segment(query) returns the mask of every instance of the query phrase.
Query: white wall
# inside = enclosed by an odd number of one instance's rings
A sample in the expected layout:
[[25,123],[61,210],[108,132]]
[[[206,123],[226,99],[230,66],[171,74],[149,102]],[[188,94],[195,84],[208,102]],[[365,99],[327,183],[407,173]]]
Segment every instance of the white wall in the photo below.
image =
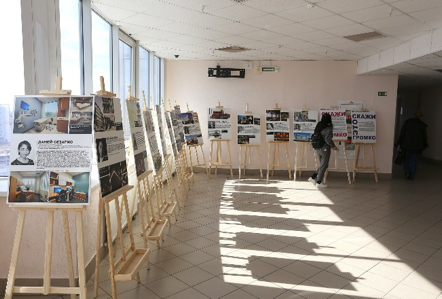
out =
[[[183,112],[187,107],[185,103],[189,102],[189,108],[199,113],[205,143],[204,148],[207,159],[209,154],[209,147],[207,131],[207,108],[216,106],[219,100],[225,108],[232,108],[232,117],[236,118],[237,114],[244,111],[248,101],[252,112],[260,114],[263,120],[265,109],[274,108],[276,101],[282,109],[307,108],[326,108],[332,106],[336,106],[338,101],[366,101],[368,109],[377,111],[377,144],[375,149],[377,165],[380,173],[391,173],[395,114],[398,79],[397,75],[384,75],[356,76],[356,62],[316,62],[282,61],[271,62],[271,66],[280,66],[280,72],[259,74],[254,70],[246,70],[246,79],[208,78],[208,67],[216,67],[217,61],[181,61],[167,60],[165,64],[165,98],[181,105]],[[232,160],[234,167],[238,168],[238,161],[239,147],[236,143],[237,129],[236,123],[233,124]],[[244,61],[222,61],[219,66],[225,67],[244,68]],[[261,138],[264,142],[261,148],[261,155],[263,166],[267,164],[267,147],[263,130]],[[377,91],[388,91],[388,97],[377,97]],[[291,141],[290,148],[292,166],[294,161],[294,146]],[[254,69],[258,65],[258,61],[253,61]],[[270,64],[261,62],[261,66]]]
[[423,90],[421,96],[421,105],[420,109],[421,109],[424,115],[422,119],[428,126],[427,130],[428,138],[429,148],[424,151],[423,155],[434,160],[442,161],[442,145],[441,134],[440,130],[442,122],[441,123],[442,107],[442,87],[434,87],[432,88],[428,88]]

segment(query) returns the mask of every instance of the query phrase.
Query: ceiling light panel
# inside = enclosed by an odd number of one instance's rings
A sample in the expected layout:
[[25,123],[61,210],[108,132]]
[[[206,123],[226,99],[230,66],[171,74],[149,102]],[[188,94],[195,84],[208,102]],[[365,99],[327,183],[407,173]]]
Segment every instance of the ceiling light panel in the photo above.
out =
[[253,26],[261,28],[268,29],[274,27],[285,25],[293,23],[292,21],[272,14],[268,14],[266,15],[265,15],[249,19],[243,21],[243,23]]
[[379,5],[381,6],[372,7],[360,10],[342,14],[343,16],[359,23],[362,23],[381,19],[393,17],[403,14],[399,10],[395,9],[388,5]]
[[355,24],[339,27],[334,28],[325,30],[326,32],[339,36],[344,37],[342,36],[354,35],[373,31],[372,29],[362,25],[358,24],[355,23]]
[[363,9],[380,5],[384,4],[383,3],[383,2],[379,0],[327,0],[327,1],[319,3],[320,4],[316,5],[336,13],[340,14],[344,13]]
[[325,17],[333,15],[333,13],[324,9],[320,7],[316,7],[313,9],[309,9],[305,6],[304,6],[297,8],[279,12],[274,14],[286,18],[295,22],[302,22],[311,20]]
[[302,22],[302,24],[321,30],[331,28],[344,26],[354,24],[354,22],[340,16],[336,15],[333,16],[325,17],[324,18]]
[[221,17],[228,19],[237,21],[241,21],[265,15],[266,13],[262,11],[242,5],[238,4],[222,9],[214,11],[212,14]]
[[431,9],[435,8],[440,7],[442,6],[442,1],[438,0],[402,0],[404,1],[399,1],[391,3],[392,6],[406,13],[410,13],[420,11],[427,9]]

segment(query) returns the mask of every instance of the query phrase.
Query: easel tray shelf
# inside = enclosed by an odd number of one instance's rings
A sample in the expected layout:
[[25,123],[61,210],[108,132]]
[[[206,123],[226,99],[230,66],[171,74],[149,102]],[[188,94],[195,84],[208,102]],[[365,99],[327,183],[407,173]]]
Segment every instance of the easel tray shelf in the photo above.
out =
[[126,262],[120,270],[118,270],[115,276],[115,281],[130,281],[138,274],[140,269],[147,260],[148,260],[150,251],[147,249],[135,249],[130,256]]

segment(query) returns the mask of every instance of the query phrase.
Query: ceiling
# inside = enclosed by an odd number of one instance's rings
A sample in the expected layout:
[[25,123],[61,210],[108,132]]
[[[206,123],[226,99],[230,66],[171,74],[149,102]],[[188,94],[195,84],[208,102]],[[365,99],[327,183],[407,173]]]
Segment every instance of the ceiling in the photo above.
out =
[[[118,26],[147,49],[166,59],[193,60],[358,60],[394,46],[442,26],[442,0],[123,0],[92,0],[94,9],[109,21]],[[386,37],[358,42],[351,41],[343,36],[360,34],[375,31],[382,34]],[[435,53],[432,57],[414,61],[419,66],[435,62],[441,66],[442,57]],[[408,65],[399,64],[382,72],[382,74],[408,72]],[[251,50],[235,53],[227,53],[216,49],[230,46],[240,46]]]

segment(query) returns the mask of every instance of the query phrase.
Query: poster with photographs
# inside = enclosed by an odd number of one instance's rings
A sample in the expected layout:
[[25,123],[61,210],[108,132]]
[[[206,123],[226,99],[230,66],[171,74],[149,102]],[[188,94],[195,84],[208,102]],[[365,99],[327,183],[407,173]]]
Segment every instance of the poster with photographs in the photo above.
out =
[[178,151],[181,151],[184,143],[185,141],[184,137],[183,126],[181,120],[181,111],[179,106],[175,106],[173,112],[173,123],[174,133],[176,141]]
[[376,111],[351,111],[351,119],[352,137],[354,143],[376,143]]
[[146,143],[145,138],[141,110],[139,101],[126,100],[131,137],[134,155],[134,159],[136,170],[137,178],[148,170],[147,161]]
[[13,130],[11,138],[11,155],[9,185],[7,203],[12,204],[89,204],[90,184],[90,174],[92,163],[92,117],[91,108],[94,102],[93,97],[87,97],[65,96],[61,97],[41,96],[15,96]]
[[166,127],[164,122],[165,122],[161,107],[160,105],[156,105],[155,109],[157,116],[157,123],[156,123],[158,127],[157,139],[161,141],[160,146],[161,144],[161,149],[163,157],[167,157],[165,156],[172,153],[172,146],[168,135],[166,131],[167,125]]
[[169,139],[171,143],[173,154],[176,158],[178,154],[178,150],[176,141],[178,141],[175,138],[173,124],[173,112],[167,111],[165,113],[166,129],[168,136]]
[[347,115],[346,110],[342,109],[322,109],[320,110],[320,114],[321,118],[324,113],[328,113],[331,115],[333,126],[333,140],[343,140],[347,141],[347,139],[349,135],[347,129]]
[[195,145],[200,144],[201,146],[204,142],[202,136],[201,129],[197,112],[184,112],[186,113],[181,113],[181,122],[182,122],[185,141],[187,145]]
[[102,197],[103,197],[119,189],[128,184],[128,178],[125,147],[124,140],[124,135],[122,121],[122,114],[120,99],[95,96],[94,117],[95,147],[96,148],[97,164],[99,171],[99,175]]
[[261,144],[261,130],[260,115],[238,115],[238,144],[242,144],[259,145]]
[[289,142],[290,138],[289,114],[289,111],[283,111],[276,109],[266,110],[266,141],[278,141]]
[[157,116],[154,110],[147,109],[143,111],[143,115],[146,133],[147,136],[150,153],[152,159],[153,167],[156,173],[158,172],[162,165],[163,158],[161,154],[157,139],[156,131],[154,123],[155,119]]
[[311,136],[314,132],[314,130],[318,122],[318,114],[319,114],[318,110],[309,110],[293,109],[293,140],[297,142],[310,142]]
[[231,129],[231,108],[208,108],[208,115],[209,113],[208,122],[208,130],[209,140],[214,139],[226,139],[230,140],[232,138]]

